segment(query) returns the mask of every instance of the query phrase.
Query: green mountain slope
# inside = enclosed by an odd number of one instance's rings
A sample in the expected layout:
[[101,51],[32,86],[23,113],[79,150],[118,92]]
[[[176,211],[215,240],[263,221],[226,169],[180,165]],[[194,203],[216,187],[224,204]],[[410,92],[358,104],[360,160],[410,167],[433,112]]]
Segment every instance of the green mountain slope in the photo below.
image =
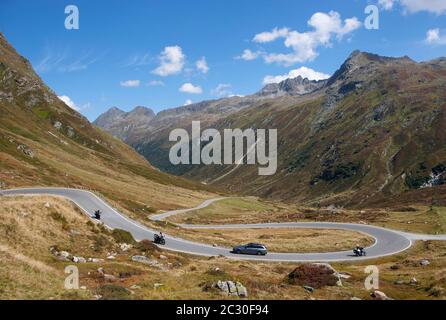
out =
[[[346,205],[365,205],[408,194],[413,201],[432,201],[426,194],[435,189],[441,191],[443,187],[429,188],[433,185],[442,184],[446,163],[446,134],[445,127],[446,95],[446,59],[439,59],[419,64],[407,57],[391,58],[355,51],[330,79],[304,95],[283,94],[264,99],[253,99],[241,108],[231,113],[212,118],[215,112],[204,112],[165,123],[162,129],[151,131],[130,142],[143,155],[162,170],[204,182],[216,184],[232,191],[291,201],[305,201],[316,204],[340,203]],[[232,170],[234,166],[172,166],[168,160],[168,154],[171,144],[167,139],[170,129],[176,127],[190,128],[191,120],[207,119],[202,127],[229,128],[278,128],[278,158],[279,168],[275,175],[267,177],[258,176],[256,166],[242,166],[216,182],[218,178]],[[219,108],[223,109],[231,101],[221,101]]]
[[[442,59],[424,63],[417,63],[405,57],[400,59],[381,57],[366,53],[354,52],[328,82],[322,95],[316,96],[306,102],[280,101],[272,100],[261,108],[251,108],[226,119],[216,126],[222,128],[229,123],[233,127],[256,127],[277,128],[279,133],[279,169],[277,175],[270,177],[258,177],[255,168],[247,167],[236,171],[218,182],[232,190],[256,194],[268,197],[292,200],[306,200],[315,203],[340,202],[346,204],[362,204],[397,195],[429,185],[433,175],[439,176],[435,184],[441,184],[446,162],[446,64]],[[189,171],[185,176],[216,178],[211,167]]]

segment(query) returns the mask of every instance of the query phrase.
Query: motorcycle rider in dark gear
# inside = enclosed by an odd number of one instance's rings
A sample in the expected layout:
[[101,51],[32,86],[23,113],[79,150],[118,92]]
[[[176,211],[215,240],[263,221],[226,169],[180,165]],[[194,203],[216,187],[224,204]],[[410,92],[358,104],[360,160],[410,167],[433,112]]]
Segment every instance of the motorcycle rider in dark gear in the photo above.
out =
[[100,210],[96,210],[94,214],[94,218],[98,220],[102,219],[101,218],[101,212]]

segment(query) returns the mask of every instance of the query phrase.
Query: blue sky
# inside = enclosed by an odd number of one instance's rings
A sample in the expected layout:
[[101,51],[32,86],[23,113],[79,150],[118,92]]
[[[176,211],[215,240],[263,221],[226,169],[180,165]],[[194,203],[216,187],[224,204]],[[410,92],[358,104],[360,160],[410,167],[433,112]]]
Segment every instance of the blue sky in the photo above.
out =
[[[156,112],[168,108],[234,94],[245,95],[259,90],[266,81],[277,81],[287,75],[305,74],[315,78],[332,74],[354,49],[392,56],[407,55],[419,61],[446,55],[446,0],[330,0],[308,1],[284,0],[201,0],[179,1],[134,0],[130,1],[102,0],[63,1],[59,0],[0,0],[0,30],[20,53],[29,59],[41,77],[58,95],[70,100],[80,112],[92,120],[113,105],[128,111],[139,105],[150,107]],[[366,6],[371,4],[379,6],[380,26],[379,30],[367,30],[364,26]],[[65,7],[71,4],[79,8],[79,30],[67,30],[64,25],[66,16]]]

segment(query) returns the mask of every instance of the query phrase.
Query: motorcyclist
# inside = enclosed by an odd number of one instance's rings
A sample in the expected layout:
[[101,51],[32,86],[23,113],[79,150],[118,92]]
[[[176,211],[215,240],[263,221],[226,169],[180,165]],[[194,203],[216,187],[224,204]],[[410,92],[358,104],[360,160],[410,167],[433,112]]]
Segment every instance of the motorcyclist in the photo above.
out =
[[94,214],[94,218],[98,220],[102,219],[101,218],[101,212],[100,210],[96,210]]
[[155,243],[160,244],[164,244],[165,242],[164,236],[162,232],[158,233],[160,234],[155,234],[154,238],[155,242]]
[[353,250],[356,252],[360,255],[362,256],[364,253],[364,248],[359,245],[356,245],[356,248]]

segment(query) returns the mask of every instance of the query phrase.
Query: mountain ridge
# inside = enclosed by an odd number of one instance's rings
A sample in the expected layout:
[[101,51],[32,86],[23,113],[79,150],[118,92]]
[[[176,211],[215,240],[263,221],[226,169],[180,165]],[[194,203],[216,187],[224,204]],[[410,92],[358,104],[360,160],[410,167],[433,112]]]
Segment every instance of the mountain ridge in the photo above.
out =
[[[151,121],[149,126],[126,141],[155,165],[164,171],[206,183],[217,181],[217,185],[233,192],[289,201],[303,201],[311,203],[336,203],[352,205],[362,205],[415,191],[430,181],[433,169],[446,164],[446,140],[444,126],[440,121],[446,114],[446,90],[446,66],[442,57],[428,62],[416,62],[408,57],[385,57],[355,50],[329,79],[319,82],[320,87],[302,95],[282,94],[268,98],[260,98],[253,95],[242,98],[231,98],[163,111]],[[227,128],[278,128],[279,166],[276,176],[259,178],[255,166],[247,166],[230,174],[232,166],[172,166],[167,155],[172,144],[168,140],[169,131],[177,127],[189,130],[192,120],[202,120],[202,129],[213,127],[221,131]],[[292,90],[303,83],[317,84],[298,78],[284,81],[281,85]]]

